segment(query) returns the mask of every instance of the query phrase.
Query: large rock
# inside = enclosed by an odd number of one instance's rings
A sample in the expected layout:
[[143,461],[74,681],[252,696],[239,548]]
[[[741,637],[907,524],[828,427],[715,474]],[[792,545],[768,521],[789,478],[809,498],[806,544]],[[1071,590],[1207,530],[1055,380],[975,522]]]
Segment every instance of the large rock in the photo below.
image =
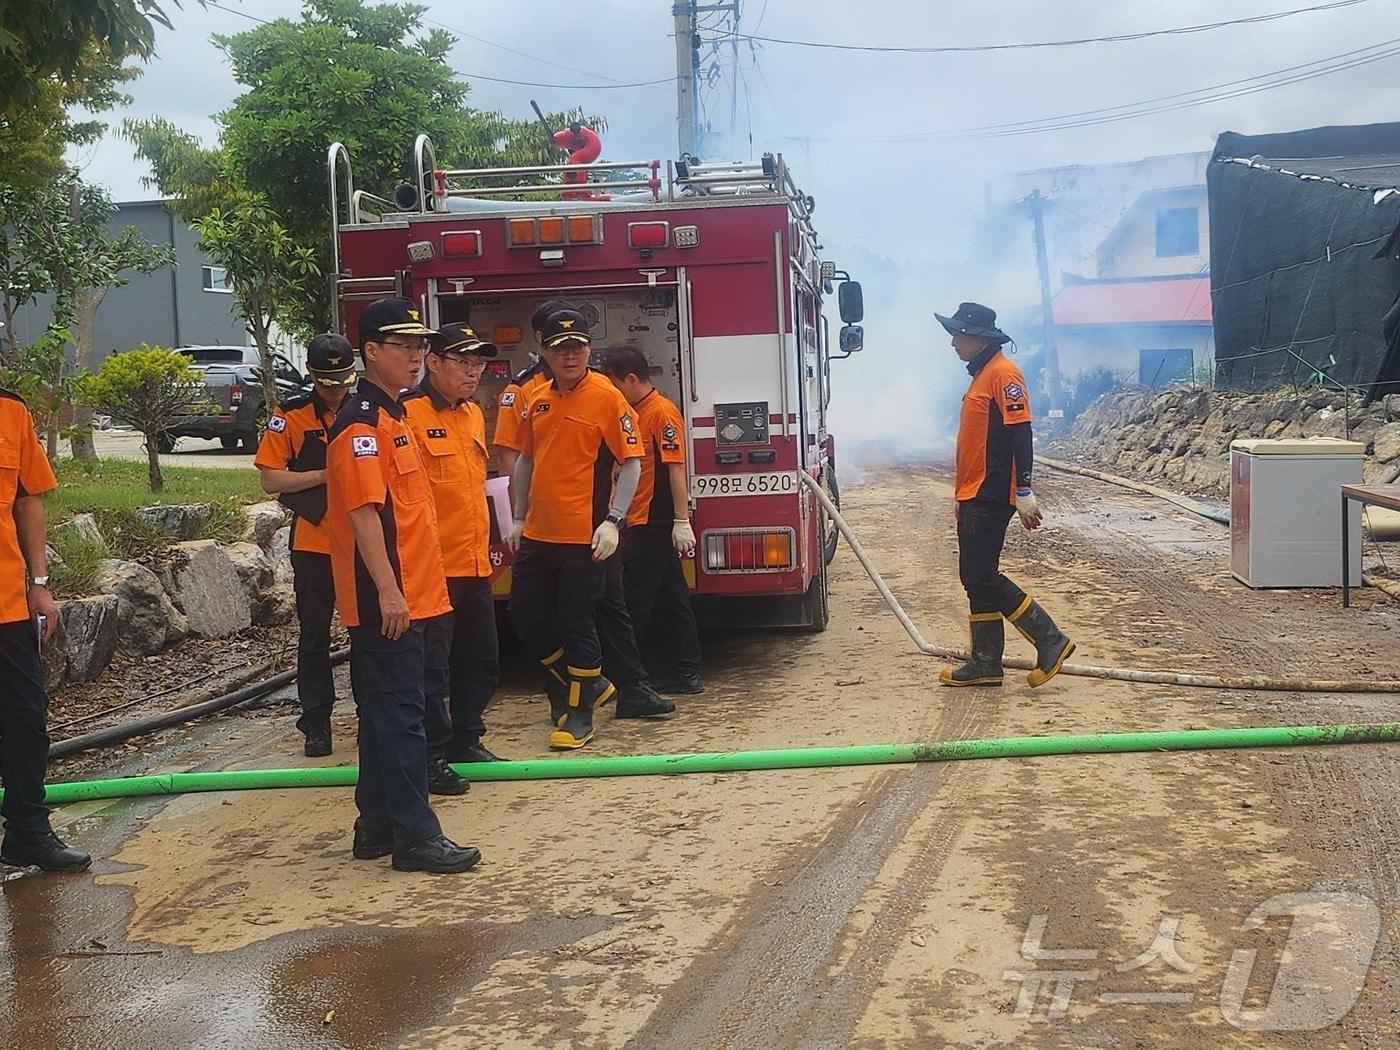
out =
[[96,579],[98,587],[104,592],[115,596],[118,602],[119,648],[140,655],[152,655],[189,634],[187,619],[175,606],[163,588],[157,575],[144,566],[134,562],[109,559],[100,563]]
[[161,582],[174,604],[187,618],[189,631],[192,635],[212,638],[227,637],[251,626],[250,603],[236,568],[222,547],[212,540],[198,540],[174,544],[172,561],[160,571]]
[[195,504],[159,505],[139,508],[136,512],[138,518],[147,524],[162,529],[177,540],[193,540],[210,517],[213,509],[209,503]]
[[109,663],[117,647],[118,631],[118,600],[115,595],[106,594],[97,596],[73,599],[62,602],[60,606],[63,640],[62,644],[67,660],[67,680],[75,682],[89,681],[99,676]]
[[52,534],[67,536],[86,545],[96,547],[105,547],[105,541],[94,517],[91,513],[80,513],[50,529]]
[[1381,462],[1389,462],[1396,459],[1400,459],[1400,421],[1385,424],[1376,430],[1373,437],[1375,459]]
[[69,663],[60,611],[59,623],[48,643],[44,644],[41,650],[41,663],[45,687],[50,696],[66,682]]
[[265,549],[270,548],[278,531],[286,525],[288,520],[288,511],[277,501],[266,501],[245,507],[245,539]]
[[294,599],[290,586],[279,584],[274,559],[256,543],[242,542],[226,546],[224,550],[236,570],[248,599],[251,621],[256,624],[265,625],[285,622],[294,613]]

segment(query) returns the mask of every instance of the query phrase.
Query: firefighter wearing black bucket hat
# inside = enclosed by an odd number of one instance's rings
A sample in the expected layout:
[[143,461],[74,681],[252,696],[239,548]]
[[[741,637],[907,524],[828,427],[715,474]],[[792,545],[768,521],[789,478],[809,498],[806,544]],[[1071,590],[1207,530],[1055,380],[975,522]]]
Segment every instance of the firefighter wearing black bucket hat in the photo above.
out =
[[330,537],[323,523],[326,510],[325,466],[326,435],[356,376],[353,347],[342,335],[327,333],[315,336],[307,346],[306,365],[312,379],[312,391],[283,400],[271,414],[254,459],[264,489],[294,513],[290,545],[299,633],[297,660],[297,687],[301,714],[296,725],[304,735],[304,754],[314,758],[332,753],[330,716],[336,699],[330,657],[334,591],[330,557]]
[[960,667],[941,670],[940,683],[949,686],[1002,685],[1003,678],[1004,622],[1009,620],[1036,649],[1036,665],[1027,678],[1032,688],[1042,685],[1055,676],[1076,647],[1042,607],[999,570],[999,561],[1010,517],[1017,513],[1027,531],[1039,528],[1043,519],[1031,487],[1033,463],[1032,417],[1025,380],[1019,369],[1001,350],[1011,337],[996,326],[996,312],[979,303],[963,302],[952,316],[934,315],[952,336],[951,345],[973,378],[962,404],[957,444],[955,504],[961,580],[970,606],[971,659]]

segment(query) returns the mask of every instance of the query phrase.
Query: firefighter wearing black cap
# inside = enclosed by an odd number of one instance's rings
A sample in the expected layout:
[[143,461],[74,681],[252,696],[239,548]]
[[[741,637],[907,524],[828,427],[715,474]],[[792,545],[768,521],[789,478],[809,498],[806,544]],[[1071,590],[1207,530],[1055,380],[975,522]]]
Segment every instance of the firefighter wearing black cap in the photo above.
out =
[[254,460],[264,490],[294,513],[290,546],[299,629],[297,683],[301,714],[296,725],[305,737],[304,752],[309,758],[332,754],[330,719],[335,697],[330,655],[334,592],[330,554],[330,536],[323,522],[326,511],[325,464],[326,436],[356,376],[353,347],[343,336],[328,333],[315,336],[307,346],[307,367],[313,382],[310,393],[286,399],[272,412]]
[[351,681],[359,713],[359,774],[355,797],[358,811],[352,852],[358,860],[391,855],[394,869],[447,873],[466,871],[480,860],[479,850],[454,844],[444,834],[427,798],[427,745],[424,726],[425,622],[450,612],[435,510],[422,454],[406,421],[400,393],[417,381],[428,342],[439,335],[423,324],[410,300],[390,297],[368,305],[358,319],[365,374],[355,395],[342,405],[330,434],[327,453],[328,517],[337,603],[351,640]]
[[996,326],[996,312],[981,304],[964,302],[951,317],[934,315],[952,336],[951,345],[973,378],[962,402],[956,454],[955,504],[961,581],[968,596],[970,611],[971,659],[960,667],[940,671],[940,683],[949,686],[1002,685],[1005,618],[1036,648],[1036,665],[1027,676],[1031,687],[1040,687],[1056,675],[1076,646],[1057,626],[1045,610],[999,570],[999,561],[1010,517],[1016,513],[1027,530],[1039,528],[1043,519],[1031,487],[1033,461],[1032,418],[1024,376],[1000,349],[1011,338]]
[[587,367],[591,345],[586,318],[574,310],[553,313],[543,330],[543,352],[555,378],[532,399],[525,420],[521,453],[512,476],[515,518],[510,543],[517,553],[513,566],[510,610],[523,640],[568,692],[551,696],[551,748],[572,749],[584,746],[594,736],[593,710],[612,698],[615,688],[601,676],[602,653],[594,618],[607,586],[605,565],[617,550],[622,525],[640,479],[642,454],[635,413],[607,379]]
[[482,717],[499,681],[498,644],[494,601],[491,588],[490,519],[485,492],[488,461],[484,413],[472,399],[488,360],[498,355],[497,346],[478,337],[469,325],[455,322],[441,328],[441,340],[433,343],[425,360],[426,372],[418,387],[403,399],[409,425],[424,455],[438,518],[442,553],[452,613],[428,625],[426,702],[431,705],[447,701],[450,717],[442,721],[440,733],[430,720],[428,745],[430,790],[442,793],[460,779],[446,763],[500,761],[480,740],[487,730]]

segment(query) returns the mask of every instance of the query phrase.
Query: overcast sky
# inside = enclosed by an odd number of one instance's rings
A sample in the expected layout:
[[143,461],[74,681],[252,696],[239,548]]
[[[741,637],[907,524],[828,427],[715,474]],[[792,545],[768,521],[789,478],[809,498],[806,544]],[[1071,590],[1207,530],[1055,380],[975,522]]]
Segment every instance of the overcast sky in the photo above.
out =
[[[941,55],[856,53],[768,43],[740,49],[736,137],[725,152],[744,159],[768,150],[786,154],[800,184],[818,200],[816,219],[831,258],[861,260],[871,251],[901,264],[900,287],[868,290],[902,318],[930,301],[945,313],[978,291],[932,278],[976,249],[966,244],[988,178],[1006,172],[1052,166],[1134,160],[1146,155],[1209,150],[1221,130],[1257,133],[1396,119],[1400,57],[1230,100],[1109,124],[1012,137],[965,139],[932,137],[877,140],[1042,118],[1167,96],[1255,76],[1400,38],[1400,0],[1364,0],[1351,6],[1193,34],[1069,47]],[[608,117],[605,158],[619,160],[676,156],[675,85],[621,90],[525,87],[474,79],[474,75],[568,85],[650,80],[674,75],[671,0],[432,0],[427,19],[492,42],[461,38],[453,54],[454,66],[471,85],[470,104],[527,118],[532,96],[547,110],[577,105]],[[870,0],[742,0],[741,30],[774,37],[868,45],[935,46],[974,45],[1122,34],[1215,22],[1311,6],[1324,0],[1106,0]],[[230,104],[239,90],[211,36],[239,32],[264,19],[298,15],[297,0],[218,0],[240,14],[185,2],[182,10],[166,5],[176,28],[158,34],[158,54],[130,89],[134,104],[110,120],[158,113],[209,142],[218,134],[212,116]],[[113,135],[78,158],[89,178],[107,184],[119,200],[151,197],[127,143]],[[727,78],[707,96],[712,125],[727,136],[731,109]]]

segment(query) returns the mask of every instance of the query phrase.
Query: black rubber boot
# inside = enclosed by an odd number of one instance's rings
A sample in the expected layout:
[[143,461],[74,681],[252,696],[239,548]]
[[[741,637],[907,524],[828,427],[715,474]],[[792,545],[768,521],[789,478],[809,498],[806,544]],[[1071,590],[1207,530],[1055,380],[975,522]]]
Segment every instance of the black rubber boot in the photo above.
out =
[[643,681],[629,686],[625,686],[620,690],[615,712],[615,718],[640,718],[664,716],[676,712],[676,705],[674,701],[663,698],[647,682]]
[[443,757],[433,758],[429,757],[427,768],[427,782],[429,793],[446,796],[458,796],[466,793],[470,786],[469,781],[454,771]]
[[364,860],[376,859],[392,854],[394,846],[394,838],[392,826],[387,824],[379,827],[367,824],[363,818],[357,818],[354,825],[352,852],[354,858]]
[[0,849],[0,862],[17,867],[38,867],[47,872],[60,873],[80,872],[88,868],[91,863],[91,855],[67,845],[52,830],[32,831],[11,828],[6,830]]
[[311,717],[303,717],[299,722],[305,736],[304,753],[305,757],[324,757],[332,754],[332,742],[330,716],[327,714],[323,716]]
[[[546,681],[546,690],[550,703],[550,724],[556,728],[562,726],[568,710],[569,685],[567,676],[551,668],[549,676]],[[615,698],[618,692],[616,687],[606,676],[598,675],[593,705],[595,711]]]
[[1056,625],[1047,612],[1028,596],[1017,612],[1008,618],[1020,633],[1035,646],[1037,655],[1036,666],[1028,675],[1028,684],[1033,687],[1041,686],[1058,674],[1064,663],[1077,647]]
[[970,618],[971,658],[958,668],[945,668],[940,671],[939,678],[941,684],[954,687],[975,686],[1000,686],[1003,682],[1004,623],[1000,613],[976,613]]
[[584,747],[594,736],[594,710],[600,682],[605,681],[596,669],[578,669],[569,667],[569,689],[563,721],[549,734],[548,747],[557,750],[573,750]]

